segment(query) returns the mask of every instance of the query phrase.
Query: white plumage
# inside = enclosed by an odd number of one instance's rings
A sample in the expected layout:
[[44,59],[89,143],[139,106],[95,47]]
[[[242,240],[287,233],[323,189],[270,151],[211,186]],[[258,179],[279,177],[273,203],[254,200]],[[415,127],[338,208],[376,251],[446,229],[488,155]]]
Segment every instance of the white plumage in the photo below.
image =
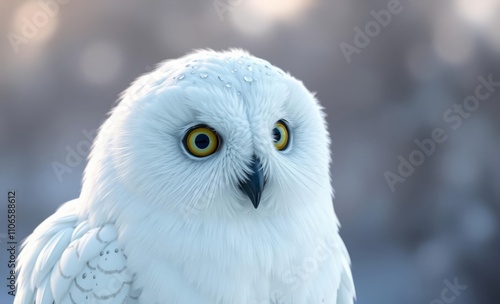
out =
[[338,233],[338,221],[333,209],[329,170],[330,144],[324,115],[318,102],[301,82],[265,61],[240,50],[231,50],[225,52],[201,51],[160,64],[156,70],[141,77],[125,92],[98,134],[88,162],[80,197],[63,205],[56,213],[47,219],[29,236],[19,257],[19,274],[15,304],[76,303],[222,303],[289,304],[316,303],[353,304],[354,292],[348,253]]

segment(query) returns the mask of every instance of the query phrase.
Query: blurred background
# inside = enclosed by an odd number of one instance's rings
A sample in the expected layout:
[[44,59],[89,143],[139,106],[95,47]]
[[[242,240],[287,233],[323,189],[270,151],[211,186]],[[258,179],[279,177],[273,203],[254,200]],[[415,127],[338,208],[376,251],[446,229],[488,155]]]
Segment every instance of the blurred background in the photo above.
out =
[[[400,0],[216,0],[194,1],[45,0],[41,1],[0,1],[0,179],[1,303],[11,303],[13,298],[7,295],[6,217],[8,188],[17,193],[17,240],[21,241],[42,221],[66,201],[78,197],[90,142],[120,93],[138,76],[149,71],[160,61],[181,56],[197,48],[226,49],[232,47],[243,48],[300,78],[311,91],[315,91],[326,109],[332,139],[333,165],[331,169],[336,192],[335,207],[342,224],[341,233],[351,254],[359,304],[439,303],[500,304],[500,135],[500,87],[490,81],[500,82],[500,0]],[[429,144],[436,127],[440,129],[446,142]],[[468,287],[454,292],[445,290],[454,283]],[[428,156],[414,141],[427,142]]]

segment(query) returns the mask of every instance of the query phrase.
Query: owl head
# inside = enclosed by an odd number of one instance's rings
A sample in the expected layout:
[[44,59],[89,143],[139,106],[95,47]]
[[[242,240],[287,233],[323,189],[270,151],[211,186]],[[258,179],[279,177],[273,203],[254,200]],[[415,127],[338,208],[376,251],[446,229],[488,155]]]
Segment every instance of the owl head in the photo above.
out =
[[194,216],[236,217],[243,214],[268,215],[313,207],[318,204],[331,204],[332,191],[330,186],[329,167],[330,158],[329,137],[322,109],[315,97],[300,81],[264,60],[255,57],[242,50],[232,50],[221,52],[203,50],[159,64],[155,70],[137,79],[126,91],[101,128],[91,153],[85,173],[82,195],[89,202],[84,209],[99,208],[103,218],[120,210],[133,202],[155,212],[177,212],[187,218]]

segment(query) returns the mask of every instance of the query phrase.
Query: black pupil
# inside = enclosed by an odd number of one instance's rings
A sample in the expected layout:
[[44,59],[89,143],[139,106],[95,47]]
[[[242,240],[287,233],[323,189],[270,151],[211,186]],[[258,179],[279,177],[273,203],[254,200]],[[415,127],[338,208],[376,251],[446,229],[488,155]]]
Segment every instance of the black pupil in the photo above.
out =
[[273,131],[273,137],[275,142],[279,142],[281,138],[281,133],[278,128],[274,128]]
[[208,146],[210,141],[209,137],[205,134],[200,134],[196,136],[195,141],[195,145],[200,149],[204,149]]

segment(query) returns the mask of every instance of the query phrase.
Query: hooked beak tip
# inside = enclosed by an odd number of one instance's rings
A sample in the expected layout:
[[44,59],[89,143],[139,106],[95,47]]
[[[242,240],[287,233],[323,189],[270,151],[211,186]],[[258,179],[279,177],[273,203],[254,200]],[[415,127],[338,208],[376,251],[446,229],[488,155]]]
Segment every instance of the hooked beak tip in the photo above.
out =
[[252,172],[248,174],[245,180],[239,183],[239,188],[248,196],[252,203],[255,209],[257,209],[260,203],[261,195],[265,185],[262,167],[259,159],[254,156],[252,160],[251,168]]

